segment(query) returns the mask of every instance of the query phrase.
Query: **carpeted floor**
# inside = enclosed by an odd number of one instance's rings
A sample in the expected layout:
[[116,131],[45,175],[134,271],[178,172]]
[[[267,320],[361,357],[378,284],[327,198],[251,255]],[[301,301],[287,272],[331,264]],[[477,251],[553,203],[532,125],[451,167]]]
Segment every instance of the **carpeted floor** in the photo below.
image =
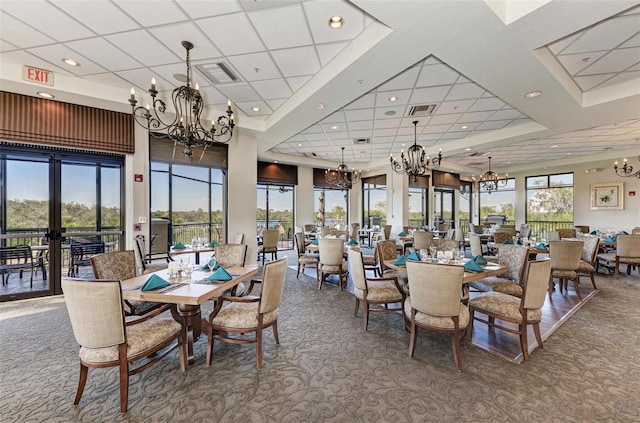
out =
[[544,349],[536,349],[527,363],[513,364],[472,346],[461,350],[465,372],[456,372],[448,335],[420,332],[414,360],[407,356],[408,334],[403,331],[400,315],[384,313],[371,316],[368,333],[363,333],[361,316],[353,318],[353,296],[327,284],[318,292],[316,280],[305,275],[296,280],[295,271],[289,268],[279,320],[280,345],[275,345],[270,329],[266,335],[263,370],[256,370],[254,346],[216,344],[212,367],[204,365],[206,338],[196,341],[196,363],[181,374],[176,353],[151,369],[131,378],[128,413],[120,415],[117,369],[91,370],[80,406],[72,406],[78,375],[78,348],[72,334],[62,297],[0,304],[0,421],[7,422],[306,422],[382,422],[473,421],[509,422],[640,421],[640,366],[638,356],[640,314],[636,308],[640,300],[640,276],[636,273],[618,280],[603,275],[597,279],[600,292],[545,342]]

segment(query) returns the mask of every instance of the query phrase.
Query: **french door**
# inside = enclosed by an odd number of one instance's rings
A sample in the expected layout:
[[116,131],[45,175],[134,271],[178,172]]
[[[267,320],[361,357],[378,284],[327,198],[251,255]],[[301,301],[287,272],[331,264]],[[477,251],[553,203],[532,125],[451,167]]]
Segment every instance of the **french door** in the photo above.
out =
[[[123,231],[123,178],[124,160],[122,156],[11,145],[5,144],[0,146],[0,247],[27,245],[31,247],[34,266],[33,278],[29,271],[15,272],[3,275],[5,282],[0,288],[0,301],[61,294],[60,276],[70,274],[70,244],[95,241],[106,244],[107,250],[120,248]],[[75,276],[94,277],[89,267],[85,267]]]

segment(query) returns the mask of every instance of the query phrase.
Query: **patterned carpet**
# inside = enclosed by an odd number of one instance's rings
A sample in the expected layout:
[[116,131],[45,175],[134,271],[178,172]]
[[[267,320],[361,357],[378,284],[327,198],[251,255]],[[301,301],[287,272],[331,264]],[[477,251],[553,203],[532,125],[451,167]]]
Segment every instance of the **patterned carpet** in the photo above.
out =
[[640,301],[640,276],[636,273],[617,280],[607,276],[598,277],[599,293],[544,343],[546,348],[533,351],[530,361],[515,365],[472,346],[461,350],[465,372],[456,372],[448,335],[421,332],[413,360],[407,356],[408,334],[403,331],[400,315],[373,314],[367,334],[362,331],[362,317],[353,318],[354,297],[326,284],[320,292],[314,279],[305,275],[296,280],[294,270],[289,269],[279,321],[280,345],[275,345],[270,329],[266,335],[263,370],[256,370],[254,346],[216,345],[211,368],[204,365],[206,338],[196,342],[196,363],[181,374],[176,353],[151,369],[131,378],[128,413],[120,415],[117,370],[91,369],[83,398],[77,407],[72,405],[78,378],[78,350],[69,324],[64,303],[61,297],[0,304],[0,421],[7,422],[295,422],[383,422],[474,421],[509,422],[640,421],[640,366],[638,358],[640,315],[636,306]]

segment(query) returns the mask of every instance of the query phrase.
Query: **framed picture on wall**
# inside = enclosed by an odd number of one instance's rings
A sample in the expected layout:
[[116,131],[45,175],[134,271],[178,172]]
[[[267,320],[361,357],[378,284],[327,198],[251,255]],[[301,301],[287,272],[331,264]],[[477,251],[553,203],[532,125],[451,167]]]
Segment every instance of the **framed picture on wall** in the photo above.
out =
[[614,182],[612,183],[599,183],[591,184],[591,210],[624,210],[624,193],[623,182]]

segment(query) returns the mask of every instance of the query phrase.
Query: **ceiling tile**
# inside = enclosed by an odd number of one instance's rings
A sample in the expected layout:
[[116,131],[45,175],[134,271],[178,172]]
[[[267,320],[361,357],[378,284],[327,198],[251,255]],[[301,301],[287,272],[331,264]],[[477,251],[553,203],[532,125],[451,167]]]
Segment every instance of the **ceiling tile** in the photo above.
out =
[[445,85],[450,85],[455,83],[459,79],[460,74],[445,64],[432,64],[430,65],[426,65],[421,68],[420,74],[417,80],[417,86],[422,87]]
[[316,49],[322,66],[326,66],[336,55],[345,48],[349,44],[346,42],[335,42],[337,43],[332,43],[316,45]]
[[135,20],[144,26],[150,26],[161,25],[178,21],[182,21],[188,18],[186,14],[173,2],[163,1],[157,1],[152,3],[144,1],[118,0],[112,0]]
[[374,109],[358,109],[356,110],[349,110],[345,111],[345,115],[348,121],[369,120],[373,119],[373,113]]
[[410,100],[410,104],[428,104],[441,102],[444,98],[448,92],[451,86],[439,86],[439,87],[417,88],[413,93]]
[[413,89],[416,85],[416,81],[421,68],[418,64],[418,66],[414,66],[400,73],[392,78],[388,81],[378,87],[377,91],[394,91],[408,89]]
[[371,120],[366,120],[364,121],[356,121],[350,122],[348,123],[348,127],[349,131],[362,130],[369,130],[373,128],[373,121]]
[[257,52],[264,50],[264,46],[250,22],[244,13],[233,14],[197,20],[196,23],[222,53],[227,56],[245,54]]
[[[59,66],[65,68],[70,73],[77,75],[82,75],[105,72],[105,69],[79,54],[62,44],[56,44],[47,46],[29,49],[26,51],[39,57],[44,60],[54,64],[59,64]],[[65,58],[69,58],[78,62],[81,66],[75,67],[67,65],[62,61]]]
[[457,122],[463,115],[459,113],[458,114],[454,114],[440,115],[433,116],[429,122],[431,124],[437,125],[440,124],[452,124]]
[[238,84],[226,85],[215,87],[220,91],[228,98],[234,103],[239,102],[247,102],[251,101],[260,100],[259,96],[255,91],[249,84],[245,83]]
[[289,85],[290,86],[292,91],[295,92],[299,90],[307,81],[311,79],[313,75],[305,75],[301,76],[287,77],[286,80]]
[[190,41],[194,46],[190,53],[191,58],[193,62],[205,59],[217,58],[223,55],[202,32],[198,26],[192,22],[183,22],[181,23],[171,24],[150,28],[149,31],[154,36],[168,48],[178,57],[185,61],[186,57],[186,51],[182,45],[182,41]]
[[269,99],[287,98],[291,96],[292,93],[288,85],[284,79],[271,79],[273,80],[257,81],[251,83],[251,84],[261,97],[266,100]]
[[90,23],[90,29],[100,35],[132,30],[139,29],[141,26],[120,9],[112,3],[104,0],[100,1],[95,0],[91,1],[63,0],[55,0],[55,6],[60,8],[80,22]]
[[138,68],[143,65],[101,37],[75,41],[67,43],[68,47],[78,52],[93,61],[97,64],[111,71],[115,71],[127,69]]
[[446,97],[446,101],[460,100],[467,99],[474,99],[478,98],[483,94],[485,90],[474,83],[467,83],[463,84],[455,84],[449,92]]
[[607,50],[624,42],[632,36],[635,35],[640,27],[640,15],[634,15],[630,16],[625,16],[607,20],[592,27],[586,31],[579,37],[574,40],[567,48],[562,51],[563,54],[578,53],[593,51]]
[[[323,1],[308,1],[303,3],[304,8],[312,35],[314,42],[318,44],[330,42],[352,40],[365,29],[365,24],[364,13],[359,9],[347,2]],[[343,17],[344,23],[342,27],[338,29],[333,29],[329,27],[328,22],[330,17],[335,15]]]
[[395,116],[403,116],[406,110],[406,106],[399,106],[395,107],[376,107],[375,112],[374,119],[379,120],[388,120]]
[[[267,48],[271,50],[310,45],[312,44],[311,35],[308,28],[303,10],[301,4],[294,4],[289,6],[275,9],[268,9],[257,11],[253,11],[248,13],[249,18]],[[286,30],[283,30],[280,23],[286,23]]]
[[30,26],[25,24],[5,13],[0,13],[0,38],[17,46],[23,48],[32,47],[55,42],[56,41]]
[[[273,113],[273,111],[265,102],[261,101],[252,101],[248,102],[236,102],[235,105],[240,109],[248,116],[264,116]],[[255,107],[260,109],[258,112],[251,109]]]
[[139,61],[149,66],[153,66],[168,63],[180,61],[182,56],[186,61],[186,49],[183,49],[183,56],[176,55],[153,37],[145,30],[134,31],[104,36],[105,38]]
[[354,101],[350,103],[344,107],[345,110],[349,110],[365,108],[373,108],[375,105],[375,97],[376,99],[375,93],[369,93],[360,97]]
[[498,110],[504,107],[505,103],[497,97],[488,97],[479,99],[469,108],[469,112],[475,112],[491,110]]
[[488,120],[502,120],[515,119],[523,115],[518,110],[514,109],[503,109],[505,110],[500,110],[494,113]]
[[10,43],[4,40],[0,39],[0,52],[2,52],[14,50],[18,48],[17,46]]
[[436,110],[436,114],[442,114],[455,113],[466,112],[470,108],[474,101],[472,100],[458,100],[456,101],[446,101],[441,104]]
[[71,73],[61,67],[56,66],[51,63],[29,53],[23,50],[10,51],[12,52],[3,53],[2,58],[3,62],[15,63],[32,66],[67,75],[71,75]]
[[282,73],[286,77],[306,75],[312,75],[316,73],[320,70],[320,64],[314,47],[299,47],[289,49],[272,51],[271,54]]
[[458,123],[481,122],[486,120],[495,113],[492,111],[485,111],[483,112],[468,112],[463,115],[458,121]]
[[212,86],[200,87],[201,95],[205,104],[208,107],[215,106],[222,110],[226,110],[226,105],[229,98],[220,92],[219,90]]
[[640,47],[635,48],[619,49],[610,52],[585,69],[578,73],[580,76],[614,72],[618,72],[638,63],[640,60]]
[[577,54],[564,54],[557,57],[559,61],[565,69],[570,75],[574,75],[594,62],[608,52],[606,51],[599,52],[592,52]]
[[282,78],[282,75],[267,52],[262,52],[256,53],[229,57],[229,60],[241,75],[244,80],[249,81],[267,80],[268,79]]
[[[393,92],[377,92],[376,95],[375,103],[377,107],[386,106],[392,107],[396,107],[402,105],[408,104],[410,96],[411,96],[412,90],[397,90]],[[393,96],[397,98],[393,102],[388,99]]]
[[[6,12],[37,29],[48,36],[58,41],[65,41],[78,38],[83,38],[95,36],[96,34],[80,23],[49,3],[41,2],[37,3],[38,13],[34,13],[34,3],[27,1],[2,1],[2,10]],[[3,27],[5,23],[3,18]],[[12,41],[10,38],[6,41]]]
[[207,17],[223,15],[242,11],[240,5],[234,1],[218,1],[214,3],[202,1],[203,0],[180,0],[179,5],[191,18],[196,19]]
[[[160,92],[171,92],[175,87],[173,84],[161,77],[151,74],[147,68],[140,68],[138,69],[114,72],[119,76],[146,93],[150,86],[151,78],[155,76],[157,90]],[[170,94],[169,96],[166,98],[170,98]]]

